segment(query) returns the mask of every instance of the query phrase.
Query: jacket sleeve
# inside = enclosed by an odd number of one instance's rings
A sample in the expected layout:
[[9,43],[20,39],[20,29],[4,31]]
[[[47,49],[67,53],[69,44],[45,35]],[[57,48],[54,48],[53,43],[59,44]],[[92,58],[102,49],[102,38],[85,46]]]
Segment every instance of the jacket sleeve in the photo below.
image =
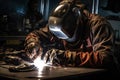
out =
[[[94,17],[93,19],[93,25],[90,26],[93,26],[91,29],[92,34],[91,32],[92,40],[93,52],[90,53],[91,57],[90,58],[90,62],[91,64],[95,64],[97,66],[111,67],[114,63],[114,32],[111,25],[110,24],[105,18],[101,17],[99,19],[99,15],[98,17]],[[97,20],[98,18],[98,21],[94,21],[95,20]]]
[[[39,45],[39,46],[42,51],[44,47],[47,48],[49,47],[46,47],[50,44],[51,44],[52,41],[51,40],[53,36],[51,34],[48,30],[48,27],[47,26],[43,28],[38,29],[40,30],[35,30],[30,33],[26,36],[25,43],[24,41],[25,50],[27,50],[27,45],[28,47],[29,43],[34,42],[32,43],[37,44],[34,46]],[[45,48],[44,51],[46,50]]]
[[[92,26],[90,31],[92,32],[90,34],[92,46],[93,50],[90,52],[74,51],[76,52],[72,51],[74,52],[70,51],[65,51],[66,59],[68,59],[68,62],[74,62],[76,63],[72,65],[79,66],[94,67],[98,67],[96,68],[101,67],[99,68],[104,67],[109,67],[113,66],[114,62],[114,58],[113,60],[114,56],[114,33],[112,28],[110,24],[103,18],[99,20],[98,19],[100,18],[97,18],[97,21],[94,17],[93,21],[92,19],[90,23],[92,24],[89,26]],[[71,58],[70,56],[74,56],[76,58]],[[73,55],[73,53],[75,54],[77,55]]]
[[[91,39],[93,50],[92,52],[77,52],[79,53],[80,61],[81,61],[80,66],[87,65],[85,66],[100,67],[111,67],[112,64],[113,66],[114,61],[113,57],[114,59],[114,33],[112,28],[110,24],[103,18],[101,18],[101,19],[98,17],[98,18],[97,19],[96,18],[92,18],[94,19],[90,21],[93,21],[91,25],[92,26],[90,36],[91,34]],[[100,20],[96,20],[98,19],[99,18],[100,19]]]

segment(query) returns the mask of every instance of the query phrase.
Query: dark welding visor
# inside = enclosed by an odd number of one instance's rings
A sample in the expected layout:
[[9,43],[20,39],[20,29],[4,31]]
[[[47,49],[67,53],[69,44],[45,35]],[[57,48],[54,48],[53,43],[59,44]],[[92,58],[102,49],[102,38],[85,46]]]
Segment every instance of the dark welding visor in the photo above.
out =
[[49,22],[48,20],[49,24],[49,28],[52,33],[59,38],[64,39],[72,38],[74,34],[74,32],[76,28],[75,29],[76,23],[76,18],[72,11],[71,12],[69,4],[63,4],[65,5],[60,5],[57,7],[55,9],[52,13],[50,17],[49,18]]

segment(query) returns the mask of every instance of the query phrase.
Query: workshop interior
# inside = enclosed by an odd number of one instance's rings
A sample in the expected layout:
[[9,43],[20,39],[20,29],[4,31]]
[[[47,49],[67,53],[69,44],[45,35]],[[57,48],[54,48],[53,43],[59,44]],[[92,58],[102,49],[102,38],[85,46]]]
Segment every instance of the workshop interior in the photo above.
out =
[[[52,10],[58,5],[61,0],[0,0],[0,68],[2,64],[3,65],[7,64],[10,65],[12,65],[11,64],[16,66],[20,64],[21,64],[21,62],[19,58],[10,56],[22,56],[22,60],[23,59],[25,58],[21,55],[24,54],[24,45],[25,37],[32,31],[36,29],[42,28],[43,26],[47,25],[49,16]],[[81,0],[86,6],[90,12],[94,14],[98,14],[106,18],[111,24],[114,30],[115,34],[115,52],[119,54],[116,54],[117,57],[118,55],[118,60],[120,63],[120,0]],[[29,19],[25,20],[29,6],[29,1],[33,2],[36,1],[38,5],[37,6],[37,11],[41,14],[41,18],[42,20],[40,24],[33,24],[34,26],[33,28],[32,23],[31,21],[31,24]],[[16,78],[14,79],[12,74],[10,77],[5,77],[9,75],[10,74],[6,74],[8,72],[17,72],[17,69],[13,68],[8,68],[9,67],[3,66],[1,67],[4,69],[4,68],[9,70],[8,71],[4,70],[6,72],[3,72],[4,74],[0,73],[0,78],[0,80],[6,79],[11,80],[24,80],[26,79],[20,79],[20,76],[18,79]],[[28,66],[20,69],[18,72],[22,71],[24,75],[25,73],[26,72],[36,70],[35,66],[33,65],[30,66],[24,65],[21,66]],[[25,77],[31,80],[37,80],[46,79],[46,78],[40,78],[40,75],[37,79],[33,76],[28,76],[30,77]],[[69,77],[70,79],[68,80],[73,80],[71,79],[75,77],[70,75],[73,75],[71,74],[70,74]],[[61,80],[62,78],[57,77],[55,76],[54,79],[59,80]],[[52,80],[51,75],[48,77],[47,77],[47,80]],[[47,66],[45,69],[46,73],[49,68]],[[101,73],[103,71],[99,72],[99,70],[98,69],[98,73],[94,73],[95,74]],[[77,79],[80,80],[78,76],[78,74],[76,74],[77,76],[76,80]],[[63,79],[63,80],[67,80],[66,77],[63,77]],[[56,67],[51,69],[56,70],[57,70]],[[59,71],[62,72],[64,75],[64,70]],[[55,74],[54,72],[53,75],[60,75],[58,74],[60,73]],[[78,71],[73,69],[73,73],[75,73],[74,71]],[[84,78],[88,80],[90,79],[88,78]],[[0,72],[1,72],[2,69],[0,69]],[[34,19],[32,19],[33,21],[34,23]],[[29,75],[29,73],[26,74]],[[98,74],[97,76],[99,77]],[[38,64],[37,62],[36,64]],[[95,71],[97,72],[97,70]],[[18,73],[14,73],[16,74]],[[94,79],[96,80],[96,78]],[[22,76],[22,73],[21,74]],[[12,79],[11,77],[12,76]]]

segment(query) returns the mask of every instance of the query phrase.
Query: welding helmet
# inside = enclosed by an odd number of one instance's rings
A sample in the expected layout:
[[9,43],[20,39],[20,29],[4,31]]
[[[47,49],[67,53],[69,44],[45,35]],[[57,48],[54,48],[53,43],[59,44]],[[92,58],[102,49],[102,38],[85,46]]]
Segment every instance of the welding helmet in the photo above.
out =
[[49,26],[49,30],[57,37],[61,39],[64,39],[69,41],[73,41],[75,40],[78,28],[79,20],[81,16],[81,14],[80,9],[76,6],[75,6],[73,2],[65,2],[60,4],[53,10],[53,11],[50,16],[48,22]]

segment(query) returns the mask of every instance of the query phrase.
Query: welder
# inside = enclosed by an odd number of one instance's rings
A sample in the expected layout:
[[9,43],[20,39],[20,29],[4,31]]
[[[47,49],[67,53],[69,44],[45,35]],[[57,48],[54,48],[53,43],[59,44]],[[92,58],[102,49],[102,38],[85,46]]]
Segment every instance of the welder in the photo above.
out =
[[52,65],[59,66],[63,66],[82,67],[103,68],[110,68],[117,64],[116,63],[116,58],[114,54],[114,32],[112,27],[108,21],[103,17],[97,14],[93,14],[88,11],[84,4],[80,3],[82,2],[78,0],[62,0],[58,5],[52,12],[50,16],[49,15],[48,23],[45,27],[38,30],[35,30],[29,33],[26,37],[25,41],[25,45],[26,57],[27,57],[33,61],[38,57],[40,56],[42,60],[44,60],[47,64],[49,61]]

